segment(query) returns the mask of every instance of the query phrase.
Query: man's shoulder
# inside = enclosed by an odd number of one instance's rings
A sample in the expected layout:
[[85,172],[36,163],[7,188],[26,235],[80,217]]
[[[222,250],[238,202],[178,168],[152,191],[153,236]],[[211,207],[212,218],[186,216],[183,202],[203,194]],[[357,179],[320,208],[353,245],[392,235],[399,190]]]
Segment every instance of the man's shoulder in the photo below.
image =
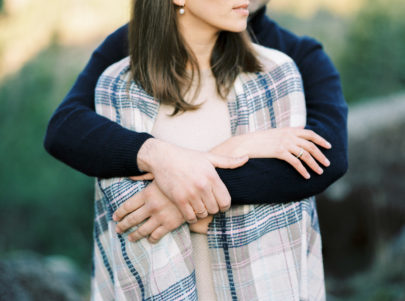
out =
[[103,72],[101,76],[116,77],[114,78],[121,77],[130,70],[130,57],[128,56],[115,63],[111,65]]
[[320,42],[313,38],[308,36],[300,36],[285,28],[281,26],[274,20],[265,15],[261,17],[260,25],[255,32],[256,37],[259,43],[264,46],[278,50],[288,55],[295,61],[304,53],[311,49],[322,48],[322,46]]

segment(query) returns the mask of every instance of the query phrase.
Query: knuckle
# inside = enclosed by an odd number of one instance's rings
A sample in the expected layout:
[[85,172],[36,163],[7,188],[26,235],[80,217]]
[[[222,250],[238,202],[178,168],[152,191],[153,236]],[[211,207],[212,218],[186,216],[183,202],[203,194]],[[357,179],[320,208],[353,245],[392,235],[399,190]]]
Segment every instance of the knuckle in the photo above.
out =
[[161,238],[163,236],[158,233],[154,232],[149,236],[149,240],[153,242],[158,242]]
[[205,191],[209,186],[209,184],[207,180],[205,179],[201,179],[195,183],[196,188],[200,191]]
[[117,233],[121,233],[123,230],[120,225],[117,224],[115,228],[115,230]]
[[186,206],[188,203],[189,203],[187,198],[183,197],[179,199],[178,200],[178,205],[182,207]]
[[196,218],[196,216],[193,210],[185,210],[185,214],[184,214],[187,220],[192,220]]
[[297,168],[301,166],[302,166],[301,162],[297,159],[294,158],[292,161],[292,165]]
[[127,224],[135,224],[137,221],[137,219],[135,215],[129,215],[127,221],[126,220]]
[[312,153],[317,151],[318,148],[316,147],[314,143],[310,142],[308,145],[308,149],[309,149],[311,153],[312,151]]
[[229,206],[231,202],[231,198],[230,197],[226,197],[225,199],[224,197],[222,204],[225,206]]
[[125,201],[121,207],[125,212],[126,212],[130,211],[131,207],[130,205],[131,205],[128,199],[127,201]]
[[219,207],[214,207],[209,209],[208,208],[208,213],[211,214],[217,214],[219,211]]
[[310,160],[312,158],[310,154],[308,152],[304,152],[302,156],[302,157],[304,160],[305,161]]
[[162,205],[158,202],[151,202],[149,205],[150,212],[153,214],[158,213],[161,211]]
[[167,222],[165,228],[166,228],[170,231],[176,229],[177,227],[177,223],[174,221],[171,220]]
[[276,152],[279,156],[280,155],[286,152],[286,147],[284,145],[280,145],[277,149]]
[[209,182],[215,182],[217,179],[216,173],[215,172],[212,172],[208,173],[206,177]]
[[193,224],[197,222],[197,220],[195,216],[194,217],[190,217],[186,218],[187,222]]
[[140,228],[134,233],[137,233],[139,236],[144,237],[148,234],[145,228]]
[[220,211],[223,212],[228,210],[230,208],[227,206],[221,206]]
[[186,193],[184,192],[180,193],[174,194],[173,195],[174,200],[173,201],[179,205],[181,205],[183,206],[187,204],[188,203],[188,199]]

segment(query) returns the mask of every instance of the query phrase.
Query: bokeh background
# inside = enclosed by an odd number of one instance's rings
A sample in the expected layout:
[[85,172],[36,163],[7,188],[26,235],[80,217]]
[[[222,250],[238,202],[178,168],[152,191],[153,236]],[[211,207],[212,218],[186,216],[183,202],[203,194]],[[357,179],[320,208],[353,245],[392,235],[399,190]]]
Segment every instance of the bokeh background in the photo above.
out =
[[[0,300],[87,300],[91,268],[93,199],[93,180],[73,170],[52,158],[44,151],[42,143],[48,120],[71,86],[96,46],[109,34],[128,20],[129,0],[0,0]],[[268,8],[268,14],[282,25],[300,35],[309,35],[321,41],[340,72],[346,98],[350,106],[349,128],[350,132],[350,169],[347,175],[318,197],[318,207],[323,238],[328,300],[405,300],[405,0],[272,0]]]

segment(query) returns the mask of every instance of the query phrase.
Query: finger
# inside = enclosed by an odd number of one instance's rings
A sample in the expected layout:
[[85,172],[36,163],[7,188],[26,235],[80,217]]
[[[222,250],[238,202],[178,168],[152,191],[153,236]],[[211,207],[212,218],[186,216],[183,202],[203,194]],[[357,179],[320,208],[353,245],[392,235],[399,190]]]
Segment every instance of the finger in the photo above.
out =
[[295,156],[288,152],[286,152],[282,157],[282,159],[289,163],[292,166],[306,179],[310,179],[310,175],[303,165],[301,161],[302,160],[297,159]]
[[134,181],[147,180],[152,180],[154,179],[154,175],[151,173],[146,173],[146,174],[138,176],[133,176],[129,177],[130,179]]
[[162,226],[160,226],[152,232],[148,238],[148,240],[149,242],[154,244],[160,241],[160,239],[164,237],[164,236],[170,232],[169,230]]
[[144,195],[143,191],[137,193],[133,196],[127,200],[114,212],[113,217],[112,217],[114,221],[119,221],[123,218],[128,214],[136,210],[141,207],[145,204]]
[[148,220],[136,230],[135,231],[128,235],[128,240],[132,242],[134,242],[142,238],[146,237],[150,234],[160,226],[157,220],[152,218]]
[[326,167],[330,165],[330,163],[328,159],[326,157],[315,144],[307,140],[303,139],[299,142],[301,144],[299,145],[305,149],[305,150],[311,154],[311,156]]
[[227,188],[217,174],[217,179],[214,181],[212,191],[213,194],[217,204],[218,204],[220,210],[223,212],[229,209],[231,205],[231,197]]
[[126,216],[125,218],[116,225],[116,232],[121,234],[125,232],[131,228],[140,224],[141,223],[150,216],[150,214],[145,205],[135,211]]
[[192,224],[197,222],[197,218],[195,213],[190,203],[186,203],[181,206],[178,207],[184,218],[187,222]]
[[207,216],[208,214],[207,210],[202,200],[201,199],[199,200],[198,199],[190,201],[192,207],[195,213],[198,218],[203,218]]
[[313,158],[310,153],[303,148],[301,148],[297,146],[295,146],[291,152],[291,153],[297,157],[299,153],[300,154],[302,151],[302,154],[299,159],[304,162],[305,162],[308,167],[309,167],[314,171],[319,174],[319,175],[323,173],[323,170]]
[[298,136],[307,140],[309,140],[316,144],[321,146],[327,149],[329,149],[332,147],[330,143],[325,139],[313,131],[312,130],[302,129],[304,130],[299,130],[299,132]]
[[208,159],[214,166],[215,167],[227,169],[232,169],[240,167],[244,165],[249,159],[250,158],[246,155],[247,156],[237,157],[231,157],[218,155],[210,153],[207,153]]
[[[217,201],[213,192],[213,188],[211,185],[210,188],[203,191],[202,196],[203,202],[205,205],[205,209],[206,207],[207,214],[205,217],[209,214],[214,214],[218,213],[219,209],[219,206]],[[219,181],[221,181],[219,177],[218,176]]]

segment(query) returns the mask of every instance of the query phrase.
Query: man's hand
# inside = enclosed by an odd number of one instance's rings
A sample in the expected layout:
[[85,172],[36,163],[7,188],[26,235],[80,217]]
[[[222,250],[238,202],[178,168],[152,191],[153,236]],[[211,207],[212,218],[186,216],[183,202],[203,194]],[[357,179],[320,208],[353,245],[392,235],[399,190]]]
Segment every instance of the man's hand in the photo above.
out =
[[154,180],[164,195],[176,205],[183,215],[184,219],[189,223],[193,223],[197,222],[197,218],[204,218],[211,214],[216,214],[219,210],[224,211],[230,208],[231,198],[227,189],[216,172],[215,167],[224,168],[236,168],[245,164],[248,160],[247,156],[235,158],[228,156],[217,155],[212,153],[195,151],[184,148],[152,138],[145,142],[138,153],[138,165],[140,169],[149,172],[153,174]]
[[181,213],[178,209],[160,190],[155,181],[153,181],[144,189],[123,203],[116,211],[113,215],[113,220],[118,222],[115,230],[119,233],[123,233],[133,227],[138,225],[147,219],[148,220],[135,231],[128,235],[128,239],[133,242],[145,237],[149,236],[148,239],[150,243],[157,243],[163,236],[181,226],[185,221]]
[[322,174],[323,170],[317,162],[319,162],[326,167],[330,165],[330,163],[320,150],[318,146],[328,149],[332,147],[327,141],[313,131],[300,128],[287,127],[289,128],[275,128],[232,137],[226,140],[226,141],[210,150],[211,153],[222,155],[235,156],[240,156],[247,155],[251,158],[275,158],[286,161],[296,169],[304,178],[309,179],[310,175],[302,163],[302,160],[310,168],[318,174]]

